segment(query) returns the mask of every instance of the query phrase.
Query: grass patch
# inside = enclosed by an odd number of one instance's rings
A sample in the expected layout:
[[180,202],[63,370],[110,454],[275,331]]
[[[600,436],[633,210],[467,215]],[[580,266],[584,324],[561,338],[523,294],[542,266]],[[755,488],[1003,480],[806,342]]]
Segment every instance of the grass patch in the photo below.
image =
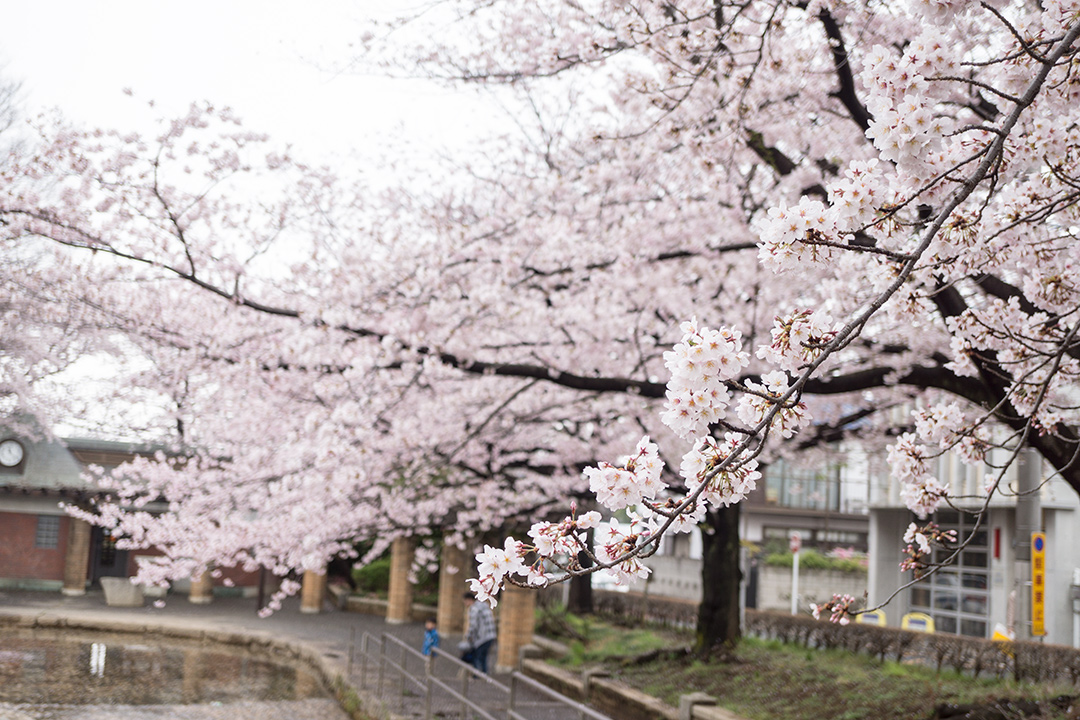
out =
[[[602,664],[614,678],[677,707],[679,695],[700,690],[716,697],[719,704],[750,720],[815,720],[839,718],[846,720],[907,720],[929,718],[938,704],[982,703],[1002,699],[1046,700],[1061,695],[1075,695],[1076,689],[1069,685],[1015,683],[1012,679],[972,678],[951,671],[935,672],[932,667],[889,661],[841,650],[819,650],[749,637],[739,643],[733,662],[704,661],[678,651],[693,643],[692,633],[658,628],[626,628],[600,619],[575,617],[560,609],[544,608],[540,624],[563,629],[561,639],[568,644],[569,654],[555,663],[568,668]],[[1066,718],[1065,714],[1052,709],[1042,718]]]
[[556,606],[544,608],[538,612],[538,632],[567,643],[570,654],[554,662],[565,667],[579,667],[586,664],[617,664],[631,662],[643,655],[662,650],[689,645],[693,634],[657,628],[620,626],[596,618],[579,616],[566,612],[564,608]]
[[669,659],[637,665],[605,664],[615,678],[677,706],[679,695],[696,690],[716,696],[719,704],[751,720],[818,720],[825,718],[904,720],[929,717],[938,703],[970,703],[1005,698],[1047,699],[1076,690],[1070,686],[1019,684],[1013,681],[985,678],[974,679],[951,672],[936,673],[928,667],[887,662],[841,650],[815,650],[747,637],[739,644],[733,663],[705,663],[691,659]]

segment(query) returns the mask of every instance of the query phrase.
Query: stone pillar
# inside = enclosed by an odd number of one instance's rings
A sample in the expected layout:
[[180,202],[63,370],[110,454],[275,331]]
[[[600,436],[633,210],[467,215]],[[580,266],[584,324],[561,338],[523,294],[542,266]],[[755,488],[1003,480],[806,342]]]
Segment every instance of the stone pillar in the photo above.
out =
[[521,649],[532,642],[535,619],[535,608],[536,594],[534,590],[505,585],[500,595],[497,647],[496,672],[507,672],[517,669]]
[[415,542],[414,538],[400,537],[393,541],[391,548],[391,562],[389,582],[388,603],[386,622],[390,624],[402,624],[411,621],[411,614],[413,591],[413,584],[408,580],[415,553]]
[[300,612],[306,614],[315,614],[320,613],[326,596],[327,576],[325,572],[306,570],[303,575],[302,582]]
[[185,704],[194,704],[202,700],[201,694],[202,678],[204,666],[203,650],[187,649],[183,651],[183,659],[181,683],[181,696]]
[[206,571],[200,575],[192,578],[189,594],[189,602],[196,604],[208,604],[212,601],[213,589],[213,584],[210,572]]
[[467,553],[463,548],[446,543],[443,547],[440,560],[437,616],[436,620],[438,629],[441,634],[457,634],[463,632],[465,615],[463,594],[469,589],[466,582],[468,565]]
[[80,596],[85,594],[90,556],[90,547],[91,525],[85,521],[70,517],[64,564],[64,581],[62,593],[68,596]]

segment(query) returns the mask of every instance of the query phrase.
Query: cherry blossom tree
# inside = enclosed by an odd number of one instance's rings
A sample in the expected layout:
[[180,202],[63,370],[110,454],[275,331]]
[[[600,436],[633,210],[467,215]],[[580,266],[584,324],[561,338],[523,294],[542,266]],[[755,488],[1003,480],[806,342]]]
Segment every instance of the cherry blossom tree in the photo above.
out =
[[[477,325],[510,336],[490,310],[500,286],[483,287],[470,268],[455,273],[460,247],[441,240],[459,229],[447,223],[445,206],[423,204],[400,191],[378,192],[272,151],[266,139],[243,130],[226,111],[196,107],[190,116],[165,125],[160,136],[79,131],[47,123],[34,153],[14,157],[3,205],[11,244],[41,250],[44,237],[60,252],[44,256],[60,269],[38,283],[68,292],[53,304],[84,313],[97,337],[123,336],[131,374],[117,380],[118,395],[139,387],[159,408],[156,436],[173,456],[135,461],[103,481],[115,498],[82,516],[116,530],[130,546],[158,546],[171,561],[146,571],[149,582],[200,572],[210,565],[263,565],[279,571],[320,568],[331,554],[349,551],[356,540],[377,539],[374,555],[398,534],[486,532],[509,519],[531,517],[580,488],[580,469],[627,418],[639,412],[640,399],[625,395],[598,396],[472,365],[464,382],[453,353],[433,348]],[[239,197],[250,186],[261,192],[259,201]],[[467,278],[475,308],[461,295]],[[166,500],[171,512],[161,515],[154,500]],[[28,306],[42,301],[27,291],[21,299]]]
[[[134,463],[96,517],[137,543],[162,546],[174,563],[160,572],[194,572],[214,562],[311,569],[359,539],[438,530],[463,533],[542,516],[587,485],[602,505],[631,512],[631,529],[599,528],[592,509],[532,524],[527,537],[484,548],[476,589],[493,601],[504,581],[538,586],[590,571],[576,564],[587,530],[608,534],[593,568],[639,577],[660,536],[708,520],[718,557],[731,559],[738,503],[758,479],[758,462],[840,431],[879,408],[915,403],[914,430],[895,441],[891,458],[911,509],[924,518],[949,497],[927,462],[950,448],[975,463],[991,444],[1034,447],[1078,490],[1075,315],[1077,41],[1079,7],[1070,2],[724,3],[475,4],[463,0],[435,5],[422,21],[466,27],[400,53],[407,69],[465,81],[509,84],[533,115],[517,135],[422,183],[381,190],[275,152],[222,111],[194,111],[153,138],[44,127],[45,141],[0,178],[3,234],[15,246],[46,237],[71,265],[72,289],[101,332],[127,336],[144,359],[132,379],[162,399],[162,426],[187,461]],[[698,644],[704,652],[738,635],[733,587],[707,582]],[[916,563],[939,537],[924,525],[909,533]],[[167,498],[171,512],[158,516],[138,507],[150,498]],[[380,30],[369,38],[408,44],[411,32]]]
[[[696,490],[677,508],[651,506],[659,518],[617,546],[607,563],[634,575],[657,534],[682,523],[679,513],[695,508],[712,481],[736,491],[752,455],[761,451],[767,432],[789,437],[809,418],[801,403],[811,395],[873,390],[858,402],[881,403],[884,386],[923,396],[913,432],[902,435],[890,454],[911,510],[923,518],[950,498],[927,464],[935,453],[955,448],[968,462],[981,462],[990,443],[989,419],[1012,431],[1003,447],[1034,446],[1077,490],[1072,281],[1068,278],[1076,223],[1075,119],[1077,6],[1073,3],[969,2],[856,3],[706,2],[483,5],[459,1],[426,10],[467,26],[469,42],[413,51],[430,72],[458,80],[534,86],[546,78],[570,85],[584,76],[610,80],[590,102],[597,143],[647,158],[648,180],[618,164],[627,182],[611,181],[642,202],[682,209],[698,200],[727,220],[722,233],[681,236],[654,225],[649,240],[664,253],[719,254],[723,244],[700,247],[711,238],[758,243],[761,263],[789,285],[768,342],[755,353],[764,364],[760,382],[715,373],[724,356],[710,356],[712,380],[746,392],[738,406],[739,425],[729,422],[727,393],[697,382],[668,384],[668,424],[683,435],[694,422],[735,433],[732,450],[708,450],[708,461],[688,460]],[[619,496],[656,479],[627,465],[600,494]],[[492,594],[515,571],[537,582],[535,561],[481,577],[477,589]],[[699,182],[664,182],[673,157]],[[912,530],[916,558],[924,558],[933,526]],[[724,306],[721,315],[731,333],[748,326],[738,312]],[[517,551],[544,560],[551,548],[535,538]],[[636,238],[621,225],[613,235],[631,246]],[[992,476],[987,493],[1000,490],[1001,473]],[[699,300],[692,306],[700,315],[713,308]]]

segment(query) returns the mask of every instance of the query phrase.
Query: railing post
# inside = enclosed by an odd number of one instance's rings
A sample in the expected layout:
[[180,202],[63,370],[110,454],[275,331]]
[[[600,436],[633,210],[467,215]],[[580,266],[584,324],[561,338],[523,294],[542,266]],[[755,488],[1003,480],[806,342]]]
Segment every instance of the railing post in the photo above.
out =
[[353,672],[354,656],[356,633],[356,627],[354,625],[350,627],[350,637],[348,654],[347,675],[346,677],[351,681]]
[[512,718],[515,708],[515,704],[517,692],[517,674],[515,671],[510,674],[509,686],[508,711],[507,716],[508,719]]
[[367,633],[362,633],[360,640],[360,658],[359,683],[361,688],[365,687],[366,677],[366,667]]
[[426,656],[424,661],[425,677],[425,701],[424,720],[431,720],[432,716],[433,689],[432,676],[433,674],[432,667],[435,657],[436,649],[432,649],[430,655]]
[[399,693],[401,706],[404,710],[407,674],[406,665],[406,646],[401,644],[400,651],[400,684]]
[[466,668],[463,672],[461,691],[462,698],[461,717],[464,720],[468,717],[468,707],[467,702],[469,682],[471,670]]
[[380,654],[379,661],[379,668],[377,688],[377,695],[381,701],[383,692],[383,684],[385,673],[385,669],[386,657],[385,653],[386,649],[386,637],[384,633],[380,638],[379,650]]
[[362,636],[361,641],[361,670],[360,674],[361,680],[361,687],[366,689],[368,653],[370,652],[370,635],[365,632]]

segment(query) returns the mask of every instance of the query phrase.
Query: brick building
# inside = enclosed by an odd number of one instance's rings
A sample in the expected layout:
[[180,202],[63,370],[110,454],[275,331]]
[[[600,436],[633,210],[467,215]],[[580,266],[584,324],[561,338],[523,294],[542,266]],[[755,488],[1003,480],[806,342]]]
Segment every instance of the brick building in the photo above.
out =
[[[137,573],[139,557],[157,554],[152,550],[129,551],[116,547],[116,539],[107,531],[67,515],[60,505],[86,505],[98,491],[83,478],[83,471],[92,464],[110,470],[138,455],[153,452],[152,448],[135,444],[92,440],[33,440],[0,430],[0,588],[62,591],[66,594],[82,594],[105,577],[129,577]],[[255,587],[259,574],[231,571],[224,574],[237,588]],[[185,583],[177,583],[173,589],[186,591]]]

